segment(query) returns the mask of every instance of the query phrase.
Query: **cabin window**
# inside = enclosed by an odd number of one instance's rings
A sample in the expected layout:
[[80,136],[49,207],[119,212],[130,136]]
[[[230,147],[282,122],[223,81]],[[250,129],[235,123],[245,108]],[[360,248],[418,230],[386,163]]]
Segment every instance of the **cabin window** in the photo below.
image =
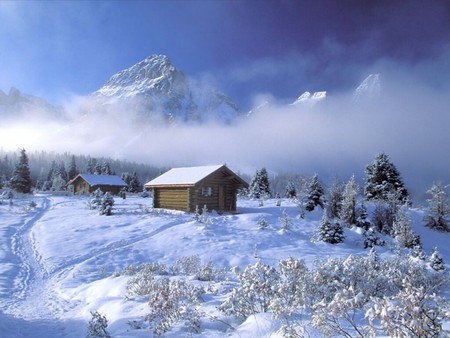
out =
[[212,187],[202,187],[202,196],[208,197],[212,196]]

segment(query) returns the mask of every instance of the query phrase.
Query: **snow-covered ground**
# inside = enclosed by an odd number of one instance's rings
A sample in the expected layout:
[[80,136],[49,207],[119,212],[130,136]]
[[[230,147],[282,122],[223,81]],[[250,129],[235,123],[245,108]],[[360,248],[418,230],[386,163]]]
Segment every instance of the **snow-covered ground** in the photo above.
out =
[[[14,198],[12,205],[5,201],[0,206],[0,337],[85,337],[92,312],[97,311],[108,319],[108,330],[112,337],[148,337],[152,331],[143,323],[149,308],[146,298],[128,297],[127,282],[131,277],[120,272],[130,265],[157,262],[170,266],[182,257],[199,256],[203,265],[211,261],[217,269],[227,269],[226,280],[220,283],[203,282],[203,286],[213,288],[216,292],[207,292],[200,307],[207,315],[202,320],[200,337],[220,337],[226,335],[240,337],[276,336],[281,324],[267,313],[250,317],[244,322],[225,317],[216,308],[226,297],[224,290],[237,282],[230,270],[237,266],[241,269],[258,261],[275,266],[279,260],[290,256],[303,259],[309,266],[318,258],[366,255],[361,234],[358,230],[345,229],[345,243],[334,245],[312,241],[322,215],[321,209],[307,214],[305,219],[300,219],[298,206],[289,200],[282,200],[281,206],[276,205],[276,200],[266,200],[263,207],[256,200],[238,200],[238,213],[222,215],[210,214],[206,223],[194,220],[193,215],[182,212],[152,209],[152,199],[129,195],[126,199],[116,198],[112,216],[102,216],[87,207],[87,197],[37,195]],[[415,231],[421,236],[425,252],[428,256],[436,245],[446,264],[450,261],[450,235],[432,231],[422,226],[422,210],[409,209],[408,213]],[[168,332],[166,336],[187,336],[187,331],[180,322]],[[290,231],[281,231],[280,218],[285,209],[292,223]],[[378,253],[382,256],[392,255],[390,246],[378,247]],[[268,222],[268,229],[260,230],[258,222],[262,217]],[[211,320],[216,315],[220,320]]]

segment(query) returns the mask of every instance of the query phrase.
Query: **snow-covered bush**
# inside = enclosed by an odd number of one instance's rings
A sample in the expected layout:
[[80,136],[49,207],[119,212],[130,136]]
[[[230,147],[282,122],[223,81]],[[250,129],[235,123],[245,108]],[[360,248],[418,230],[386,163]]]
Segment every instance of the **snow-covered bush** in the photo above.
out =
[[282,315],[290,315],[296,311],[297,309],[305,307],[308,301],[309,285],[309,270],[303,260],[295,259],[291,257],[286,258],[288,259],[280,260],[278,264],[279,278],[278,291],[271,303],[271,308],[274,313],[279,316]]
[[152,328],[153,336],[161,336],[171,328],[174,324],[180,320],[186,320],[189,329],[198,332],[200,329],[200,323],[201,313],[197,311],[196,306],[200,300],[201,296],[204,292],[203,288],[192,285],[180,280],[170,280],[167,278],[154,279],[148,302],[150,311],[146,318]]
[[219,281],[224,279],[226,273],[226,269],[219,269],[215,268],[212,261],[211,260],[204,264],[205,265],[199,267],[196,273],[196,278],[201,281]]
[[197,204],[193,215],[193,219],[198,222],[206,225],[207,224],[211,223],[211,220],[208,214],[208,209],[206,205],[205,204],[201,210],[200,209]]
[[108,324],[106,317],[100,314],[96,311],[97,312],[91,312],[92,317],[88,325],[88,331],[86,337],[87,338],[109,338],[110,336],[107,330]]
[[369,322],[370,332],[370,336],[375,337],[379,331],[394,337],[443,337],[445,334],[442,327],[442,320],[448,316],[449,304],[437,296],[433,293],[429,293],[423,285],[417,286],[413,276],[406,276],[402,280],[402,284],[398,293],[393,296],[385,296],[377,298],[373,298],[371,303],[366,311],[365,316]]
[[262,263],[258,262],[253,265],[248,266],[243,272],[238,274],[239,286],[233,289],[228,299],[219,306],[219,309],[226,314],[237,317],[246,317],[253,314],[260,313],[269,312],[271,303],[277,296],[277,287],[280,277],[276,269]]
[[201,261],[199,256],[198,255],[194,255],[192,256],[188,256],[182,257],[176,260],[169,268],[169,272],[173,275],[192,275],[196,274],[200,267]]
[[263,230],[267,229],[269,225],[267,221],[264,217],[261,217],[258,221],[258,228],[259,230]]

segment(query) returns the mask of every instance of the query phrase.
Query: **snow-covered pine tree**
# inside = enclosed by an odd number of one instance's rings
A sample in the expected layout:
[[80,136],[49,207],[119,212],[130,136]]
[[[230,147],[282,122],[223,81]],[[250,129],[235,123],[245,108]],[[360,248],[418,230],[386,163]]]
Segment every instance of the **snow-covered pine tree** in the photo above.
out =
[[390,160],[389,156],[383,152],[378,154],[377,154],[372,163],[367,166],[365,172],[366,172],[365,187],[365,196],[367,200],[379,199],[384,200],[388,199],[387,193],[394,191],[398,193],[397,198],[404,203],[408,201],[408,193],[405,188],[399,172],[395,166]]
[[334,244],[340,243],[344,241],[344,234],[342,225],[338,221],[329,219],[325,210],[319,226],[319,240],[329,243]]
[[101,215],[105,215],[107,216],[112,215],[112,210],[114,203],[114,199],[111,193],[110,192],[106,192],[103,197],[102,196],[101,202],[98,208],[100,216]]
[[88,158],[87,165],[87,170],[86,170],[88,174],[93,174],[95,173],[95,169],[97,165],[97,160],[94,158]]
[[435,247],[432,252],[430,259],[430,267],[434,270],[440,272],[438,271],[443,271],[445,270],[445,266],[443,258],[440,255],[436,247]]
[[323,210],[325,203],[324,189],[321,183],[317,174],[314,174],[309,183],[308,187],[308,191],[306,196],[305,209],[308,211],[312,211],[314,210],[316,206],[320,206]]
[[134,171],[132,176],[129,183],[128,184],[130,193],[131,192],[136,193],[142,191],[142,185],[137,175],[136,171]]
[[285,196],[288,198],[292,198],[292,199],[296,197],[297,195],[295,184],[291,181],[288,181],[287,185],[286,186],[286,191]]
[[101,168],[101,174],[104,175],[112,175],[113,173],[111,169],[110,164],[109,162],[104,162],[103,166]]
[[327,206],[328,216],[331,218],[339,218],[342,206],[344,188],[341,180],[336,176],[334,179],[332,184],[328,190],[327,197]]
[[409,218],[408,217],[402,208],[399,208],[395,216],[395,219],[393,223],[393,235],[398,242],[400,247],[411,248],[417,247],[421,247],[421,243],[420,236],[415,233],[411,227]]
[[368,216],[367,209],[364,203],[364,201],[361,201],[361,206],[357,209],[356,213],[357,217],[355,225],[358,227],[365,229],[368,229],[371,225],[370,221],[368,220]]
[[267,170],[264,168],[260,169],[262,170],[257,170],[256,173],[249,186],[249,197],[258,198],[267,198],[271,197],[270,185],[268,177]]
[[340,219],[346,223],[348,227],[356,224],[357,219],[356,212],[356,208],[357,196],[359,191],[359,187],[355,179],[354,175],[353,175],[346,184],[344,188],[341,208],[340,215]]
[[445,186],[440,182],[433,184],[431,188],[426,192],[431,195],[431,198],[427,200],[428,204],[427,213],[424,218],[425,226],[429,227],[432,229],[440,231],[449,232],[450,228],[448,224],[448,217],[450,214],[450,206],[448,201],[448,197],[445,190],[449,186]]
[[18,163],[17,163],[12,177],[11,178],[9,183],[11,188],[21,193],[30,193],[32,185],[31,175],[29,167],[28,158],[25,149],[21,149]]

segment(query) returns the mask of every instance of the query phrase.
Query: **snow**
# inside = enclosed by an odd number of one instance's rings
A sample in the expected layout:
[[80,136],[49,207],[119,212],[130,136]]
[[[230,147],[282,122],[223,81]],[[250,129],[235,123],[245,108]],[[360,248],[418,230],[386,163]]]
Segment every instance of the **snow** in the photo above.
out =
[[80,174],[81,177],[92,186],[100,185],[117,186],[127,186],[127,184],[119,177],[115,175],[104,175],[84,174]]
[[322,100],[326,99],[327,93],[326,91],[321,91],[315,92],[312,94],[308,91],[306,91],[297,98],[291,105],[303,104],[314,105],[318,102]]
[[[303,259],[309,265],[319,258],[366,254],[360,232],[345,228],[345,243],[334,245],[312,241],[322,215],[321,209],[306,214],[305,219],[300,219],[298,206],[290,200],[283,199],[279,207],[276,200],[266,200],[261,208],[256,200],[238,200],[238,213],[219,216],[211,212],[206,222],[200,223],[190,214],[178,211],[151,209],[152,199],[130,194],[126,199],[116,198],[112,216],[102,216],[87,207],[88,197],[78,196],[41,195],[21,196],[14,199],[12,205],[4,201],[0,206],[0,337],[85,337],[91,313],[97,311],[108,319],[108,330],[112,337],[148,337],[152,335],[144,320],[149,308],[147,298],[127,298],[127,283],[129,276],[118,273],[128,266],[151,262],[173,264],[178,258],[198,255],[203,263],[211,260],[215,267],[228,270],[227,280],[221,283],[205,283],[218,291],[206,294],[200,308],[218,320],[202,318],[202,332],[193,336],[206,337],[280,337],[281,323],[269,314],[258,314],[241,321],[226,317],[216,309],[226,297],[225,292],[236,283],[230,270],[236,266],[242,269],[258,261],[275,266],[279,260],[290,256]],[[438,233],[422,226],[423,211],[409,208],[408,213],[415,231],[420,234],[427,256],[436,245],[447,266],[450,261],[449,234]],[[166,333],[167,338],[189,335],[182,322]],[[282,233],[280,219],[285,210],[293,222],[291,229]],[[393,255],[388,245],[377,250],[381,256]],[[258,220],[262,217],[269,223],[266,230],[259,230]],[[182,181],[194,182],[197,177],[185,175]],[[203,176],[218,166],[204,167]],[[310,337],[320,337],[316,331],[309,330]],[[35,202],[37,206],[32,208],[30,202]]]
[[209,166],[186,167],[174,168],[161,175],[149,182],[144,185],[146,186],[153,186],[170,184],[177,185],[193,185],[203,179],[217,170],[224,165],[213,165]]

